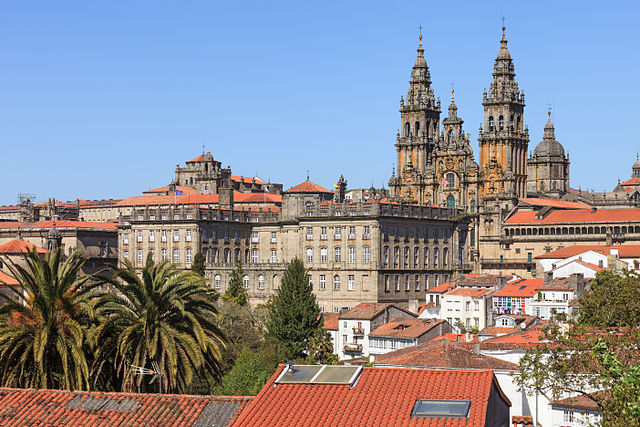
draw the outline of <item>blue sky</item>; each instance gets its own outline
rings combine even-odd
[[[304,180],[309,169],[312,180],[328,188],[343,173],[352,187],[386,186],[395,158],[395,133],[400,124],[399,97],[407,92],[410,70],[416,56],[418,25],[423,25],[425,52],[437,97],[441,97],[445,113],[453,82],[458,107],[478,159],[477,136],[483,113],[481,102],[483,89],[489,87],[493,62],[498,51],[502,15],[506,16],[507,34],[520,88],[526,92],[525,122],[531,133],[530,151],[541,140],[548,104],[552,104],[557,138],[570,153],[572,188],[612,189],[618,178],[627,179],[640,144],[638,135],[640,8],[637,2],[466,2],[405,1],[401,2],[236,2],[139,0],[90,2],[84,1],[0,1],[0,139],[3,148],[1,204],[14,204],[19,192],[35,193],[40,201],[52,196],[61,200],[127,197],[170,182],[175,166],[202,153],[202,145],[238,175],[256,175],[290,187]]]

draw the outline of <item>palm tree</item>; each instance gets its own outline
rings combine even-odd
[[[114,289],[102,296],[96,306],[96,313],[100,322],[92,338],[97,347],[95,370],[101,371],[101,361],[113,361],[116,374],[119,379],[121,389],[127,391],[140,391],[144,388],[143,377],[134,375],[130,366],[151,367],[151,362],[157,362],[162,375],[163,389],[170,391],[183,391],[191,382],[195,373],[204,375],[209,379],[218,380],[220,376],[221,348],[225,347],[226,338],[216,325],[217,311],[214,297],[215,291],[206,286],[202,277],[192,271],[179,271],[177,266],[166,261],[156,265],[149,256],[140,275],[127,259],[123,268],[115,268],[112,278],[104,278]]]
[[[8,260],[4,260],[9,271],[20,284],[16,287],[6,285],[5,304],[0,307],[0,383],[6,387],[58,388],[71,389],[87,389],[89,385],[89,365],[84,349],[85,335],[92,316],[91,301],[95,295],[88,281],[92,276],[78,276],[85,260],[77,251],[64,260],[61,251],[47,252],[43,260],[35,249],[24,255],[24,266]]]

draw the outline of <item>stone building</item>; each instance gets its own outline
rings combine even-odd
[[[542,196],[559,199],[570,191],[569,180],[569,157],[565,153],[564,147],[555,139],[554,127],[551,121],[551,114],[549,111],[549,120],[545,126],[543,139],[536,147],[532,156],[530,156],[527,162],[527,192],[529,196]]]

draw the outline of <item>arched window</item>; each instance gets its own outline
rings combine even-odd
[[[473,213],[475,212],[476,204],[475,199],[472,199],[470,202],[470,212]]]
[[[334,290],[340,290],[340,276],[338,275],[334,275],[333,282],[333,286]]]
[[[453,139],[455,135],[455,132],[453,130],[449,130],[448,133],[448,135],[449,139]]]
[[[424,268],[428,268],[429,264],[429,249],[430,248],[426,247],[424,249]]]
[[[432,136],[435,138],[437,135],[437,127],[435,123],[433,123],[432,130]]]
[[[306,259],[307,263],[312,263],[313,261],[313,249],[311,248],[307,248],[306,251]]]
[[[223,257],[223,261],[225,264],[229,262],[230,249],[229,248],[225,248],[224,250]]]
[[[388,266],[389,260],[389,248],[388,246],[384,246],[383,249],[383,264],[386,266]]]
[[[448,264],[448,249],[446,246],[443,250],[443,265],[446,267]]]
[[[410,132],[410,123],[408,122],[406,122],[405,125],[404,135],[407,136],[409,136]]]
[[[501,114],[499,117],[499,129],[502,130],[504,129],[504,118]]]
[[[234,263],[236,263],[240,261],[240,249],[238,248],[237,247],[234,251]]]
[[[249,289],[249,276],[245,274],[243,278],[243,285],[244,289]]]
[[[446,200],[446,202],[447,208],[451,209],[455,209],[455,199],[453,195],[449,195]]]
[[[272,278],[273,289],[279,289],[279,287],[280,281],[279,276],[274,274]]]
[[[214,278],[214,288],[216,289],[220,289],[221,285],[221,276],[218,274],[216,274]]]
[[[518,130],[520,129],[520,125],[521,117],[519,116],[518,115],[516,125],[516,129]]]
[[[494,120],[493,116],[490,116],[489,119],[489,130],[492,131],[494,130]]]
[[[174,248],[172,252],[173,255],[172,260],[173,263],[178,263],[179,261],[179,250],[176,248]]]
[[[191,263],[192,261],[192,252],[191,248],[186,248],[185,253],[186,257],[185,258],[185,262],[187,263]]]
[[[438,258],[439,252],[438,248],[434,248],[433,253],[433,263],[434,267],[438,267],[439,266],[438,261],[439,261]]]
[[[264,277],[263,275],[259,275],[258,278],[258,288],[259,290],[263,290],[264,288]]]
[[[420,123],[421,122],[417,121],[415,123],[415,132],[416,136],[419,136],[420,127]]]

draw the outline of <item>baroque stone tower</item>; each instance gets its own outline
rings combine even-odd
[[[527,192],[531,195],[543,195],[549,197],[559,198],[569,192],[569,159],[565,152],[564,148],[555,138],[554,127],[551,121],[551,112],[549,112],[549,120],[545,126],[543,139],[536,147],[532,156],[529,157],[527,165],[528,178],[527,183]]]
[[[524,92],[518,90],[512,58],[507,48],[507,41],[504,25],[500,44],[500,49],[494,64],[493,77],[489,91],[483,93],[484,125],[480,129],[479,139],[481,176],[483,181],[480,193],[481,197],[493,199],[503,197],[526,197],[527,169],[526,165],[529,136],[527,128],[523,124],[523,116],[525,104]]]
[[[422,34],[420,34],[416,60],[411,73],[410,86],[407,95],[406,101],[401,97],[400,105],[401,121],[401,130],[397,135],[395,144],[397,155],[397,177],[393,174],[389,182],[391,197],[396,200],[421,203],[426,203],[431,197],[427,195],[425,177],[427,166],[431,163],[433,150],[439,134],[440,101],[435,99],[431,83],[429,70],[424,55],[424,50],[422,44]]]

